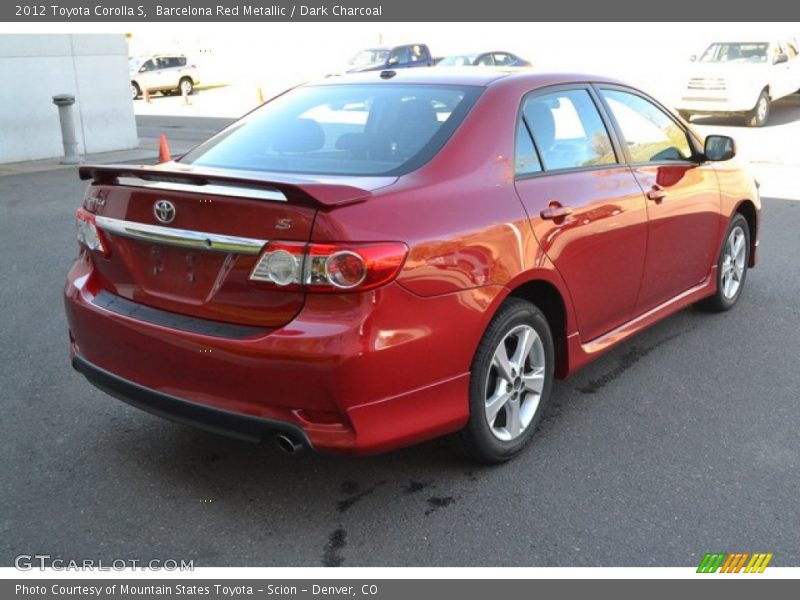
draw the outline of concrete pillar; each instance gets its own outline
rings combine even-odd
[[[60,94],[53,97],[53,103],[58,106],[63,145],[64,147],[64,158],[59,162],[62,164],[80,164],[81,158],[78,154],[78,144],[76,136],[73,115],[72,106],[75,102],[75,96],[68,94]]]

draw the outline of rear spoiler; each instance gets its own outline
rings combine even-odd
[[[210,170],[186,169],[156,165],[133,165],[112,164],[108,165],[84,165],[79,167],[80,180],[92,180],[95,184],[143,187],[204,194],[308,204],[326,207],[336,207],[365,201],[372,195],[371,191],[357,187],[333,183],[286,181],[262,178],[255,171],[252,176],[243,177]]]

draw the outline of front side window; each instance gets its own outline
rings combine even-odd
[[[533,133],[545,170],[577,168],[613,164],[617,162],[609,136],[595,104],[586,90],[566,90],[533,97],[527,100],[523,108],[523,114]]]
[[[414,85],[379,83],[356,85],[326,85],[299,87],[280,96],[236,122],[186,155],[181,162],[202,166],[250,170],[335,175],[400,175],[419,167],[435,155],[453,133],[484,88],[469,86],[431,85]]]
[[[390,65],[399,64],[403,64],[407,63],[411,61],[409,48],[404,46],[405,47],[398,47],[393,50],[389,58],[388,63]]]
[[[617,122],[625,140],[633,163],[671,161],[685,161],[692,159],[692,150],[686,134],[671,117],[653,103],[636,94],[615,90],[602,90],[602,94]]]

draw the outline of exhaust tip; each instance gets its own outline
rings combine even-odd
[[[296,454],[304,447],[290,435],[283,433],[275,435],[275,440],[277,445],[280,450],[287,454]]]

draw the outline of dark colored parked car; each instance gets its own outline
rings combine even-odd
[[[80,176],[91,181],[77,215],[80,253],[67,278],[65,301],[73,366],[106,392],[156,414],[248,440],[276,439],[287,452],[305,446],[325,451],[358,454],[380,452],[454,432],[467,453],[482,461],[499,462],[514,456],[533,435],[550,396],[552,383],[668,315],[698,301],[711,310],[730,310],[741,296],[748,268],[755,265],[761,205],[755,181],[734,160],[734,140],[720,135],[701,140],[682,120],[640,90],[602,77],[466,70],[459,73],[430,69],[354,75],[301,86],[270,101],[177,160],[154,166],[111,165],[81,166]]]
[[[463,54],[446,57],[437,61],[437,66],[449,67],[460,66],[490,66],[513,67],[530,67],[532,63],[512,53],[503,51],[493,51],[476,54]]]
[[[389,69],[398,69],[433,66],[434,62],[426,44],[407,44],[392,47],[386,46],[366,49],[359,52],[349,61],[348,73]]]

